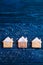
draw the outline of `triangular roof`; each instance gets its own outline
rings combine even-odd
[[[28,41],[26,36],[26,38],[22,36],[18,41],[19,42],[25,42],[23,41],[27,42]]]
[[[40,40],[37,36],[36,38],[32,40],[32,42],[39,41],[41,43],[42,43],[41,38]]]
[[[9,41],[13,42],[13,39],[9,37],[6,38],[2,41],[5,42],[11,42]]]

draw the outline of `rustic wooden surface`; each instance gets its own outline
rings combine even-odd
[[[40,63],[43,65],[43,42],[42,43],[42,48],[40,49],[32,49],[31,47],[31,43],[29,42],[31,42],[33,38],[38,37],[42,39],[42,42],[43,40],[43,0],[15,0],[17,1],[11,0],[0,0],[0,64],[9,64],[7,65],[12,64],[18,65],[16,64],[21,65],[27,65],[31,64],[29,65],[33,64],[37,63],[35,64],[39,63],[39,65],[40,65]],[[9,49],[4,49],[2,46],[2,40],[8,36],[15,38],[14,39],[14,44],[13,48]],[[17,46],[17,40],[22,36],[24,36],[28,38],[28,48],[26,49],[19,49]]]

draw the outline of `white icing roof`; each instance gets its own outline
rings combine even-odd
[[[41,38],[40,40],[37,36],[32,42],[39,41],[41,43],[42,43]]]
[[[11,42],[9,41],[13,42],[13,39],[9,37],[7,37],[7,39],[6,37],[4,41],[7,42]]]
[[[23,37],[23,36],[17,41],[20,42],[25,42],[23,41],[27,42],[28,41],[26,36],[26,38]]]

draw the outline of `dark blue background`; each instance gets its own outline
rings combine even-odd
[[[31,43],[30,43],[32,40],[33,39],[36,37],[38,37],[42,39],[42,42],[43,40],[43,0],[0,0],[0,64],[5,64],[3,65],[9,64],[7,65],[11,64],[18,65],[16,64],[21,65],[37,64],[41,65],[39,64],[43,64],[43,42],[42,43],[42,48],[40,49],[32,49],[31,47]],[[2,47],[2,43],[3,39],[7,37],[8,36],[9,36],[13,38],[14,38],[14,43],[13,48],[9,49],[5,49]],[[19,49],[17,46],[17,40],[22,36],[28,37],[28,48],[26,49]]]

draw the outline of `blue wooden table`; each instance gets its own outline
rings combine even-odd
[[[42,64],[43,65],[43,0],[15,0],[17,1],[11,0],[0,0],[0,64],[8,65],[6,64],[10,65],[8,64],[13,65],[11,64],[18,65],[16,64],[20,65],[24,65],[39,64],[39,65]],[[2,43],[3,39],[7,37],[8,36],[9,36],[14,39],[14,43],[13,48],[9,49],[5,49],[2,47]],[[28,45],[27,49],[19,49],[17,46],[17,42],[16,44],[17,40],[22,36],[29,38],[28,39]],[[42,39],[42,48],[40,49],[32,49],[31,47],[31,43],[30,43],[32,40],[33,39],[36,37],[38,37]]]

